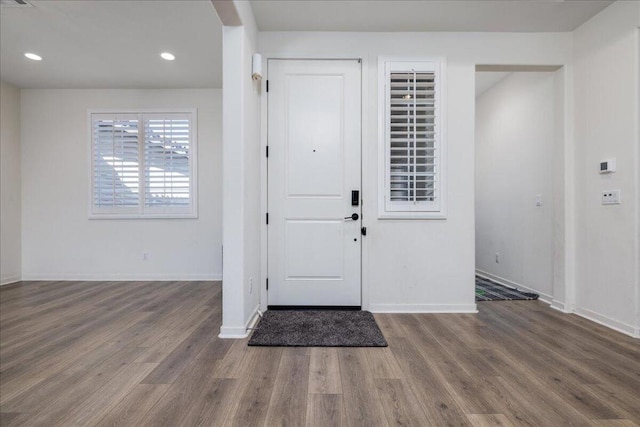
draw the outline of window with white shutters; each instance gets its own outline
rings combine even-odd
[[[444,183],[444,140],[441,126],[443,113],[442,102],[442,60],[418,61],[387,61],[381,58],[380,63],[381,82],[380,93],[383,97],[380,110],[381,130],[381,158],[384,162],[382,169],[385,178],[380,180],[382,197],[379,206],[379,218],[445,218]]]
[[[145,135],[144,154],[145,166],[145,207],[184,207],[189,205],[190,201],[190,125],[188,116],[172,115],[144,116]]]
[[[139,202],[139,148],[138,133],[139,123],[137,115],[124,114],[120,115],[109,115],[100,114],[92,116],[93,143],[93,206],[104,211],[114,211],[119,209],[123,211],[135,212]]]
[[[92,134],[92,195],[91,218],[136,218],[153,217],[168,218],[172,217],[187,218],[196,217],[195,160],[196,139],[195,135],[195,112],[184,113],[139,112],[135,113],[90,113]]]

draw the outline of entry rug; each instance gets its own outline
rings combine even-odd
[[[476,296],[475,301],[493,301],[516,300],[535,300],[539,298],[539,294],[525,292],[512,288],[498,284],[488,279],[476,275],[476,291],[475,289]]]
[[[368,311],[322,310],[268,310],[264,314],[247,345],[252,346],[322,347],[387,347],[388,345],[372,314]]]

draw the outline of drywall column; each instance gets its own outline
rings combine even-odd
[[[1,162],[0,169],[1,174],[0,181],[1,186],[0,217],[0,285],[21,280],[21,160],[20,127],[20,90],[4,82],[0,82],[0,158]]]
[[[243,338],[247,336],[247,328],[256,315],[260,297],[260,254],[261,243],[259,203],[260,199],[259,140],[260,118],[260,85],[251,80],[251,57],[257,47],[257,28],[248,2],[213,2],[224,25],[223,32],[223,319],[219,337],[224,338]]]
[[[553,281],[553,299],[550,304],[552,308],[565,312],[570,312],[574,300],[573,295],[575,288],[575,231],[575,209],[574,200],[575,196],[574,177],[574,147],[572,113],[572,98],[571,91],[573,87],[571,78],[572,74],[569,64],[556,72],[556,87],[554,105],[556,115],[555,126],[556,143],[554,150],[553,171],[554,169],[553,184],[554,222],[553,226],[554,250]]]
[[[244,271],[244,202],[244,129],[243,92],[242,75],[238,71],[242,69],[244,33],[243,27],[223,27],[223,199],[223,320],[219,337],[228,338],[245,337],[244,318],[244,297],[243,293]]]

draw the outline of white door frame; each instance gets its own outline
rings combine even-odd
[[[369,219],[365,212],[365,207],[372,203],[365,205],[367,200],[373,200],[375,189],[366,185],[364,177],[369,173],[369,165],[363,143],[369,135],[365,134],[368,121],[363,107],[368,104],[369,98],[367,73],[363,71],[368,69],[368,62],[365,56],[360,54],[331,56],[319,55],[297,54],[285,55],[264,53],[262,57],[262,68],[265,72],[261,84],[262,93],[266,95],[266,83],[268,79],[268,63],[269,59],[288,60],[360,60],[361,106],[361,179],[362,220],[361,226],[366,227]],[[268,96],[261,96],[261,116],[260,145],[262,153],[260,170],[261,182],[261,199],[260,203],[262,224],[261,231],[261,281],[260,310],[266,310],[268,306],[266,283],[268,276],[268,227],[265,220],[268,209],[268,164],[266,156],[266,148],[268,144]],[[369,254],[368,240],[365,236],[361,236],[361,310],[369,310],[368,268]]]

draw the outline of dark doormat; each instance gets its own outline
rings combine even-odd
[[[475,301],[494,301],[517,300],[538,300],[539,294],[524,292],[517,289],[504,286],[485,278],[476,275],[476,288],[475,292],[476,294]]]
[[[367,311],[319,310],[267,310],[257,326],[248,344],[250,346],[279,346],[302,347],[387,347],[387,343],[371,313]]]

